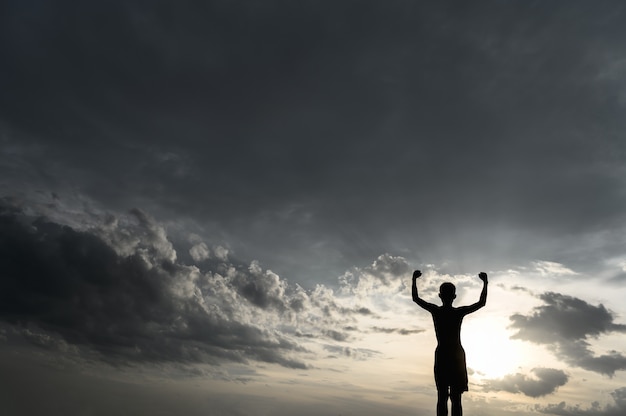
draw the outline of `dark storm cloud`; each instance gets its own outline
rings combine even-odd
[[[515,338],[539,342],[551,342],[561,340],[576,340],[590,337],[595,337],[601,334],[615,331],[626,332],[626,325],[613,323],[614,317],[602,304],[595,306],[577,298],[553,292],[548,292],[538,296],[545,304],[534,308],[533,314],[529,316],[517,314],[510,317],[512,322],[511,327],[518,330]]]
[[[555,392],[557,388],[566,384],[568,380],[568,375],[561,370],[548,368],[535,368],[531,370],[533,376],[529,376],[519,373],[507,375],[500,379],[496,379],[486,380],[482,388],[486,391],[506,391],[512,393],[521,393],[530,397],[541,397]]]
[[[237,274],[235,278],[232,282],[233,286],[247,299],[255,305],[264,309],[269,308],[275,308],[283,312],[287,307],[284,302],[285,283],[281,281],[277,275],[273,273],[264,272],[257,263],[253,263],[249,268],[249,273],[245,273]],[[302,308],[297,299],[292,302],[290,306],[297,310]]]
[[[437,252],[444,242],[510,252],[533,258],[532,246],[511,238],[508,244],[495,243],[495,223],[505,231],[523,229],[552,237],[573,226],[582,233],[623,220],[623,180],[614,171],[624,163],[623,143],[617,133],[624,129],[621,66],[624,10],[622,3],[552,2],[473,2],[467,5],[414,2],[217,1],[143,2],[125,0],[100,2],[4,2],[0,51],[4,65],[0,69],[3,189],[12,193],[35,189],[76,190],[116,210],[136,206],[170,218],[186,217],[204,226],[203,233],[229,241],[243,252],[301,277],[328,274],[389,251],[422,251],[433,256],[460,255],[453,250]]]
[[[370,295],[378,295],[372,290],[371,279],[380,282],[382,276],[372,276],[371,270],[396,270],[403,260],[383,254],[365,273],[342,285],[345,295],[336,295],[332,289],[318,284],[314,290],[306,291],[297,284],[291,285],[270,270],[264,270],[257,261],[245,263],[226,255],[202,257],[198,263],[190,265],[181,260],[163,225],[141,209],[133,209],[127,214],[116,215],[99,211],[74,211],[69,217],[63,208],[50,204],[42,206],[4,198],[0,203],[0,319],[8,324],[8,332],[1,326],[0,338],[17,338],[53,352],[100,358],[113,363],[146,362],[201,363],[218,364],[224,360],[243,362],[254,360],[273,363],[292,368],[308,368],[301,358],[311,354],[300,342],[349,342],[352,338],[348,331],[358,331],[358,319],[379,317],[380,306],[362,295],[356,303],[352,294],[364,281]],[[193,234],[191,238],[194,247],[201,243]],[[393,329],[403,335],[413,332]],[[381,285],[378,290],[387,291],[387,285]],[[74,225],[65,225],[63,218]],[[358,354],[360,360],[369,356]]]
[[[594,354],[590,348],[589,339],[614,332],[626,332],[626,325],[615,323],[612,313],[602,305],[595,306],[577,298],[553,292],[548,292],[538,296],[545,304],[534,308],[532,315],[515,314],[510,317],[511,323],[510,327],[518,331],[511,338],[524,340],[539,344],[548,345],[558,357],[570,364],[589,370],[612,376],[616,371],[626,369],[626,356],[616,351],[611,351],[606,354],[598,356]]]
[[[604,406],[601,406],[599,402],[593,402],[591,406],[586,409],[582,409],[578,406],[568,406],[566,402],[546,406],[538,405],[535,406],[535,410],[545,414],[564,416],[622,416],[626,411],[626,387],[622,387],[610,393],[615,403]]]
[[[243,362],[250,359],[274,363],[293,368],[306,368],[305,364],[288,356],[290,352],[303,350],[281,334],[240,318],[237,314],[243,306],[225,303],[233,292],[219,283],[223,280],[218,274],[199,276],[197,270],[170,261],[172,249],[158,244],[167,240],[159,236],[159,227],[143,213],[134,212],[139,221],[137,236],[142,228],[147,236],[131,255],[121,256],[94,232],[80,231],[41,218],[33,219],[9,209],[0,214],[0,319],[22,329],[22,335],[36,345],[52,348],[61,341],[53,337],[60,335],[67,344],[94,349],[109,361],[167,361],[216,363],[223,359]],[[203,296],[195,280],[201,280],[207,293]]]

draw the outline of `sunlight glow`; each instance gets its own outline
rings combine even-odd
[[[476,322],[465,322],[462,332],[462,341],[467,357],[467,366],[475,371],[474,378],[499,378],[505,375],[518,372],[520,367],[524,365],[528,358],[523,343],[509,339],[509,334],[499,325],[491,320],[483,320]]]

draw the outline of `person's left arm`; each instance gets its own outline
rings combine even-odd
[[[472,313],[485,306],[486,305],[487,295],[488,277],[486,273],[482,272],[477,276],[483,281],[483,286],[479,300],[479,301],[471,305],[458,308],[467,314]]]

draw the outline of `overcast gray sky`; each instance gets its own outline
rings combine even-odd
[[[624,332],[619,309],[603,291],[580,292],[577,279],[619,292],[625,278],[626,132],[626,6],[618,1],[483,1],[467,2],[359,1],[32,1],[5,1],[0,7],[0,190],[2,196],[3,320],[8,326],[25,325],[19,336],[4,331],[8,346],[39,345],[79,346],[78,356],[94,354],[106,362],[260,362],[298,370],[312,369],[306,340],[328,339],[319,351],[363,358],[386,354],[351,344],[363,330],[360,319],[382,319],[389,310],[374,300],[393,289],[405,295],[402,280],[414,268],[430,269],[435,277],[474,275],[483,269],[513,279],[500,287],[512,293],[521,287],[527,299],[501,315],[511,316],[510,339],[543,348],[563,363],[599,375],[619,375],[626,365],[620,349],[595,356],[591,338]],[[579,378],[556,365],[484,379],[483,390],[542,397]],[[574,308],[589,317],[591,326],[550,339],[553,328],[535,327],[547,310],[567,323]],[[423,326],[405,327],[370,322],[372,333],[418,336],[429,327],[426,319]],[[598,412],[621,411],[624,382],[617,382],[605,391],[616,391]],[[316,310],[334,311],[312,328],[296,323]],[[523,273],[550,280],[529,288]],[[164,342],[154,342],[154,328],[170,331]],[[556,402],[545,411],[565,412]],[[341,298],[359,292],[358,302]]]

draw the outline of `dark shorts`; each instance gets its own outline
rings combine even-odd
[[[438,347],[435,352],[435,363],[434,370],[436,386],[438,390],[446,389],[449,387],[451,392],[459,392],[468,391],[468,381],[465,352],[461,346],[450,349],[442,349]]]

